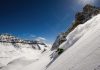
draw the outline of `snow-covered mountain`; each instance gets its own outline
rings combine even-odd
[[[100,70],[100,14],[96,15],[98,16],[93,17],[88,21],[83,24],[78,25],[72,32],[70,32],[66,38],[68,39],[60,45],[60,48],[63,48],[65,50],[59,57],[54,60],[50,60],[50,56],[49,55],[54,51],[45,52],[47,53],[43,54],[39,61],[36,62],[26,66],[26,67],[21,68],[21,70],[35,70],[33,69],[38,70]],[[8,66],[8,67],[3,70],[11,70],[10,66]],[[11,67],[13,67],[12,64]],[[15,68],[11,69],[14,70],[14,69]],[[15,70],[20,70],[18,69],[17,69]],[[55,54],[54,56],[56,56]]]
[[[37,41],[25,40],[23,40],[12,35],[8,34],[1,34],[0,37],[0,68],[1,68],[6,65],[8,65],[12,63],[17,60],[20,61],[22,60],[24,63],[26,60],[26,65],[29,60],[29,64],[30,63],[38,59],[41,54],[46,51],[50,49],[49,48],[45,43]]]
[[[68,50],[64,50],[66,51],[60,55],[49,67],[47,70],[100,70],[100,14],[87,21],[86,23],[78,25],[73,31],[69,33],[67,37],[67,41],[66,41],[60,45],[60,48],[66,49]]]
[[[17,37],[16,37],[10,34],[6,33],[0,35],[0,43],[11,43],[14,47],[16,47],[16,48],[21,48],[22,46],[21,44],[26,45],[27,44],[27,45],[31,45],[29,47],[32,47],[33,49],[42,50],[42,47],[41,46],[44,46],[43,48],[47,47],[47,45],[44,43],[39,41],[34,41],[34,40],[24,40]],[[17,45],[20,44],[20,45]],[[40,45],[42,45],[40,46]]]
[[[98,7],[97,7],[87,4],[88,5],[84,6],[82,11],[77,13],[76,13],[75,17],[75,21],[68,27],[68,30],[58,35],[53,45],[51,50],[57,49],[59,46],[60,45],[65,41],[68,40],[66,38],[68,34],[76,28],[79,24],[83,24],[90,19],[100,13],[100,8]]]

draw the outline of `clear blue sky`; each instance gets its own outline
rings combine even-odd
[[[84,5],[88,3],[93,4],[99,6],[100,6],[100,0],[0,0],[0,33],[10,33],[23,38],[28,39],[32,39],[38,37],[42,37],[47,39],[47,41],[51,43],[52,42],[56,39],[56,37],[59,33],[67,30],[67,28],[71,23],[74,19],[74,16],[77,11],[81,10]]]

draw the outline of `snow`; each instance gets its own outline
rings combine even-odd
[[[42,55],[41,56],[38,61],[20,70],[34,70],[32,69],[39,70],[45,70],[47,65],[48,64],[50,64],[48,63],[52,60],[50,60],[50,56],[49,56],[51,53],[51,51],[48,51],[46,52]]]
[[[68,41],[64,42],[60,47],[65,48],[69,46],[70,45],[71,47],[68,49],[61,55],[51,64],[47,70],[100,70],[100,14],[94,17],[90,20],[84,24],[79,25],[75,30],[70,33],[68,37],[67,36]],[[68,43],[69,41],[69,44]]]
[[[30,59],[32,60],[28,60],[25,58],[19,58],[17,59],[16,59],[10,62],[5,66],[1,69],[0,70],[19,70],[19,69],[24,67],[38,60],[34,60]]]
[[[46,47],[43,45],[41,46],[42,45],[38,46],[41,48],[42,46],[42,48],[41,50],[37,49],[32,48],[30,44],[28,44],[16,43],[17,46],[20,46],[18,47],[16,47],[16,46],[11,43],[8,43],[0,42],[0,70],[14,70],[15,68],[15,70],[24,66],[30,64],[39,59],[41,55],[43,50],[42,49],[43,49]],[[24,65],[24,64],[21,63],[28,63]],[[36,46],[34,45],[34,47],[38,47]],[[46,49],[47,48],[48,48],[47,46]]]
[[[46,69],[47,64],[51,61],[50,58],[50,56],[49,56],[51,53],[51,51],[47,50],[49,51],[47,51],[40,55],[38,59],[34,60],[25,58],[26,57],[16,59],[16,60],[11,61],[13,62],[7,63],[9,64],[1,69],[0,70],[34,70],[32,69],[38,70],[42,70]]]

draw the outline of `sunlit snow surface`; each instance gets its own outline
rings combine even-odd
[[[69,49],[65,51],[62,55],[55,60],[55,62],[53,62],[47,70],[100,70],[100,14],[94,17],[90,20],[84,24],[80,25],[69,34],[67,38],[69,40],[67,41],[60,46],[61,47],[65,48],[68,47],[70,46],[68,45],[72,45]],[[79,39],[78,40],[78,41],[75,40]],[[76,41],[75,43],[73,42]]]
[[[21,47],[16,47],[13,45],[11,44],[13,43],[4,43],[0,42],[0,70],[16,70],[28,65],[37,61],[38,61],[41,55],[45,53],[44,52],[48,51],[49,49],[49,47],[45,47],[45,45],[41,45],[37,44],[40,46],[34,45],[34,47],[39,47],[42,49],[38,50],[40,49],[35,49],[33,48],[28,44],[17,43],[15,44]],[[44,49],[45,49],[47,50],[43,52]]]

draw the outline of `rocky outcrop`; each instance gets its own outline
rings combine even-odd
[[[58,35],[51,49],[52,50],[57,49],[59,45],[65,41],[66,41],[66,34],[64,33],[62,33]]]
[[[75,22],[79,24],[83,24],[84,23],[94,16],[100,13],[100,8],[87,4],[83,9],[83,11],[81,12],[76,13],[75,18]]]
[[[66,38],[69,33],[80,24],[82,24],[89,20],[90,19],[94,16],[95,16],[100,13],[100,8],[98,7],[96,7],[88,4],[84,6],[82,11],[77,13],[76,13],[75,17],[75,21],[70,25],[72,26],[69,26],[68,30],[65,32],[64,32],[57,36],[57,37],[53,45],[51,50],[57,49],[61,43],[62,43],[67,40],[66,39]]]

